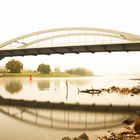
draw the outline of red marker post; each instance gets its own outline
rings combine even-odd
[[[30,81],[32,81],[32,75],[30,75],[29,78]]]

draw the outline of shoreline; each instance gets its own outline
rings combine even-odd
[[[138,80],[139,82],[140,78],[133,78],[129,80]]]
[[[64,73],[63,72],[61,73],[57,73],[53,72],[48,74],[36,73],[0,73],[0,77],[28,77],[30,76],[35,77],[91,77],[96,75],[80,75]]]

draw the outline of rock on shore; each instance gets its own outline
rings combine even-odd
[[[135,121],[134,130],[138,133],[140,134],[140,114],[136,119]]]
[[[75,137],[71,139],[72,138],[66,137],[62,138],[62,140],[93,140],[91,139],[90,139],[86,133],[81,134],[79,137]]]
[[[135,120],[134,125],[133,123],[133,127],[132,124],[130,128],[128,125],[130,124],[127,125],[127,122],[126,124],[122,129],[121,127],[120,132],[116,131],[118,132],[110,132],[109,130],[110,134],[108,135],[102,136],[95,139],[93,138],[89,138],[89,136],[85,133],[81,134],[79,137],[75,137],[71,139],[72,138],[66,137],[65,137],[61,140],[140,140],[140,114]]]

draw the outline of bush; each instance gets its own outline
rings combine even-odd
[[[66,69],[66,73],[79,75],[82,76],[92,76],[93,74],[93,72],[84,68],[82,68],[78,67],[80,68],[75,68],[74,70],[74,68],[67,70]]]
[[[37,69],[38,72],[42,73],[49,74],[50,71],[51,73],[50,65],[44,64],[40,64]]]

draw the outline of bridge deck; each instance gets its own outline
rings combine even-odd
[[[124,52],[133,51],[140,51],[140,42],[136,42],[132,43],[126,43],[110,44],[103,44],[89,45],[85,45],[69,46],[65,46],[51,47],[35,48],[31,48],[15,49],[0,50],[0,59],[1,59],[8,56],[18,56],[33,55],[37,55],[44,54],[48,55],[53,54],[58,54],[73,53],[77,53],[75,54],[81,53],[92,52],[90,53],[101,52],[119,52],[126,51]]]

